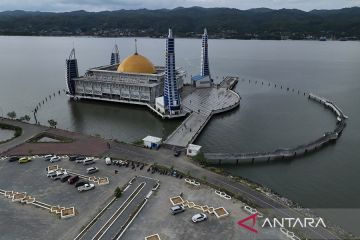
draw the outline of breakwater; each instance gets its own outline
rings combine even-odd
[[[333,131],[327,132],[318,138],[314,140],[304,144],[302,144],[292,148],[280,148],[270,152],[262,152],[240,153],[205,153],[204,155],[206,159],[208,164],[213,165],[233,164],[237,165],[245,163],[250,163],[269,162],[273,160],[279,160],[292,159],[318,150],[326,146],[326,145],[334,143],[338,140],[346,125],[346,119],[349,119],[338,106],[333,102],[322,97],[316,95],[312,93],[307,94],[309,100],[322,105],[326,108],[333,113],[336,118],[336,125]]]

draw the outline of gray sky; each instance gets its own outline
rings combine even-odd
[[[266,7],[274,9],[287,8],[295,8],[304,10],[321,9],[336,9],[355,6],[360,6],[360,0],[0,0],[0,11],[11,10],[53,11],[57,12],[66,11],[81,10],[94,11],[128,9],[149,8],[147,9],[174,8],[179,6],[186,7],[194,6],[211,7],[228,7],[241,9],[245,9],[261,7]]]

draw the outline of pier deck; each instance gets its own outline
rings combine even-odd
[[[190,114],[175,131],[168,136],[164,143],[170,145],[181,147],[185,147],[190,143],[192,143],[201,132],[211,118],[212,115],[230,110],[236,107],[240,104],[240,96],[229,88],[233,87],[237,80],[237,77],[226,77],[222,83],[218,86],[209,88],[202,88],[196,89],[187,95],[182,101],[183,107],[186,111],[190,112]]]

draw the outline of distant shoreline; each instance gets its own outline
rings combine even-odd
[[[129,38],[134,39],[132,38],[149,39],[164,39],[164,37],[139,36],[106,36],[84,35],[6,35],[0,34],[0,37],[44,37],[44,38],[48,37],[71,38],[125,38],[123,39]],[[254,38],[252,39],[244,38],[209,38],[209,40],[246,40],[250,41],[254,40],[265,41],[321,41],[318,39],[270,39],[272,38],[265,39],[258,39]],[[345,39],[347,40],[339,39],[328,39],[324,42],[328,41],[333,42],[347,41],[352,42],[356,42],[360,41],[360,39]],[[179,39],[201,39],[201,37],[188,37],[187,37],[180,36],[175,38]]]
[[[263,8],[244,10],[229,8],[211,8],[192,7],[188,8],[162,9],[152,10],[145,9],[131,10],[123,10],[96,12],[77,11],[69,12],[47,12],[13,11],[0,12],[0,35],[45,36],[82,36],[105,37],[144,37],[161,38],[166,36],[168,27],[173,28],[175,37],[188,38],[200,38],[205,26],[211,39],[240,39],[283,40],[287,39],[298,40],[317,39],[321,38],[343,40],[360,40],[360,34],[360,7],[356,7],[330,10],[321,10],[303,11],[295,9],[283,9],[275,10]]]

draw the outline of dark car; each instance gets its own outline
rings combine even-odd
[[[19,157],[13,156],[14,157],[9,157],[8,160],[10,162],[14,162],[19,160]]]
[[[66,182],[69,178],[73,177],[70,175],[65,175],[61,177],[60,180],[62,182]]]
[[[180,156],[181,152],[182,151],[177,150],[175,151],[174,152],[174,156],[176,157]]]
[[[69,184],[73,184],[77,182],[79,180],[79,176],[75,175],[77,176],[73,176],[71,177],[67,180]]]
[[[81,156],[77,155],[73,155],[75,156],[71,156],[69,157],[69,161],[73,161],[77,160],[77,158]]]
[[[80,181],[76,183],[75,186],[77,188],[82,186],[86,184],[89,184],[89,182],[84,181]]]

